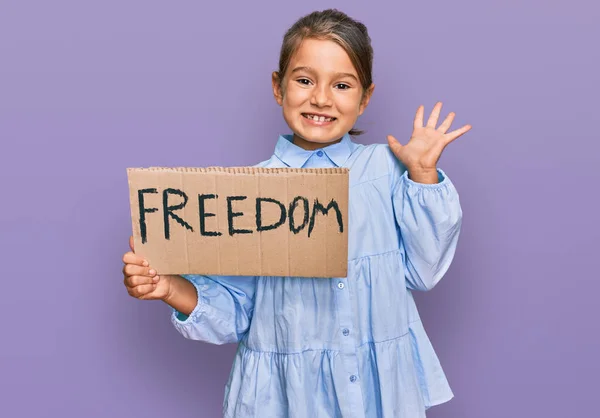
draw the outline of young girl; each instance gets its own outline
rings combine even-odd
[[[348,277],[329,278],[209,276],[198,275],[160,276],[140,257],[129,251],[124,257],[125,286],[131,296],[141,299],[161,299],[173,308],[172,323],[186,338],[218,344],[238,342],[238,349],[226,389],[223,411],[225,417],[247,418],[424,417],[427,408],[448,401],[453,395],[418,315],[411,290],[431,290],[447,271],[455,252],[462,216],[458,194],[447,175],[435,166],[445,146],[472,128],[468,125],[448,133],[454,113],[437,126],[442,103],[437,103],[424,126],[422,105],[415,115],[412,137],[404,146],[390,135],[387,144],[365,146],[354,143],[350,137],[359,133],[353,126],[367,106],[374,89],[371,77],[373,53],[366,27],[337,10],[328,10],[304,16],[289,29],[283,40],[278,71],[271,76],[274,95],[293,134],[279,137],[272,157],[258,165],[262,167],[346,167],[350,168]]]

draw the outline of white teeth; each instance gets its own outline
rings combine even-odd
[[[335,118],[327,118],[323,116],[319,116],[308,114],[306,114],[306,117],[309,119],[319,122],[325,122],[325,121],[329,122],[333,120]]]

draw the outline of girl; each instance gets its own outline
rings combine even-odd
[[[273,156],[258,165],[264,167],[350,167],[348,276],[329,279],[284,277],[167,276],[159,274],[132,250],[123,256],[125,284],[130,295],[140,299],[161,299],[173,308],[172,323],[186,338],[218,344],[238,342],[238,348],[226,389],[223,411],[225,417],[247,418],[424,417],[427,408],[452,399],[452,393],[418,315],[411,290],[431,290],[447,271],[455,252],[462,216],[458,194],[447,175],[435,166],[445,146],[472,128],[468,125],[448,133],[454,116],[453,112],[436,128],[442,104],[437,103],[424,127],[422,105],[417,109],[411,138],[405,146],[389,135],[387,145],[362,146],[351,141],[351,135],[361,134],[353,126],[367,106],[374,89],[371,77],[373,54],[366,26],[333,9],[304,16],[289,29],[283,40],[278,71],[271,76],[274,95],[293,134],[278,137]]]

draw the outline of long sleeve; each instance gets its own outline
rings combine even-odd
[[[238,342],[248,330],[250,325],[254,308],[254,300],[257,278],[253,276],[220,276],[184,275],[183,277],[195,286],[198,296],[198,303],[188,317],[174,309],[172,313],[172,322],[176,329],[186,338],[203,341],[215,344],[221,344]]]
[[[457,191],[452,183],[443,170],[438,169],[438,176],[439,182],[435,184],[425,184],[417,183],[408,178],[408,171],[397,161],[393,164],[392,177],[392,196],[397,227],[399,231],[404,260],[407,287],[413,290],[427,291],[432,289],[446,273],[453,259],[457,245],[462,221],[462,212]]]

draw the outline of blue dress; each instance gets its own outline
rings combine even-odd
[[[458,240],[462,216],[458,193],[444,171],[438,168],[438,184],[420,184],[409,179],[406,170],[385,144],[366,146],[352,142],[348,134],[338,143],[313,151],[305,150],[291,143],[291,135],[279,136],[273,157],[258,165],[262,167],[350,167],[348,222],[348,277],[331,278],[257,277],[183,275],[198,289],[198,304],[188,316],[173,310],[172,323],[185,338],[217,344],[239,343],[225,392],[223,413],[226,418],[377,418],[423,418],[427,408],[451,400],[453,394],[421,322],[411,291],[431,289],[444,276],[453,258]]]

